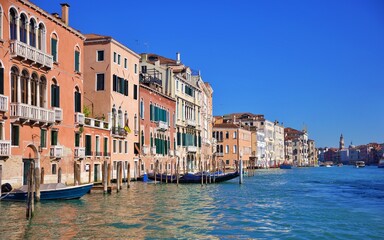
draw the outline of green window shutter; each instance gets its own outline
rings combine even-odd
[[[137,89],[138,91],[137,86],[135,83],[134,88],[134,99],[137,100],[138,98],[138,92]]]
[[[75,52],[75,71],[80,72],[79,66],[80,68],[80,61],[79,63],[80,59],[80,52],[76,51]]]
[[[51,134],[51,145],[53,146],[57,145],[58,137],[58,131],[53,131],[52,129]]]
[[[40,138],[40,146],[44,148],[46,147],[46,131],[45,129],[41,129]]]
[[[108,151],[108,138],[104,138],[104,156]]]
[[[128,90],[129,89],[128,85],[128,81],[126,79],[124,82],[124,87],[125,91],[124,89],[124,95],[127,96],[129,95]],[[137,99],[136,97],[135,99]]]
[[[180,146],[181,144],[181,133],[179,132],[177,132],[177,145]]]
[[[117,89],[117,76],[115,75],[113,75],[113,91],[115,91],[116,93]]]
[[[57,61],[57,40],[52,38],[51,39],[51,54],[53,57],[53,59],[56,63]]]
[[[85,143],[86,151],[86,155],[90,156],[91,154],[92,156],[92,140],[90,135],[86,135]]]
[[[153,113],[152,104],[150,104],[150,121],[154,120],[153,119]]]
[[[176,150],[176,139],[174,139],[174,150]]]
[[[12,125],[12,146],[18,146],[19,144],[19,126]]]
[[[150,146],[153,147],[153,138],[151,134],[150,142]]]
[[[182,133],[182,146],[187,146],[186,143],[186,134],[184,133]]]
[[[79,133],[75,133],[75,147],[79,147],[80,145],[80,134]]]
[[[201,136],[199,136],[198,139],[198,147],[202,148],[201,147]]]

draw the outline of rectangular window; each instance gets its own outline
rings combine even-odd
[[[19,144],[19,126],[15,125],[12,125],[11,132],[11,142],[12,146],[18,146]]]
[[[137,64],[135,64],[134,67],[134,73],[137,74]]]
[[[60,87],[54,84],[52,85],[51,86],[51,106],[54,107],[60,107]]]
[[[104,50],[98,50],[97,53],[97,61],[99,62],[104,61]]]
[[[233,153],[236,154],[237,152],[237,146],[235,144],[233,147]]]
[[[113,140],[113,152],[116,153],[117,151],[116,146],[117,148],[116,144],[117,146],[116,140]]]
[[[127,69],[127,58],[124,58],[124,68]]]
[[[81,112],[81,93],[76,91],[74,94],[75,106],[75,112]]]
[[[120,62],[121,57],[119,53],[118,55],[118,60],[117,58],[118,62],[118,65],[120,65],[121,61]]]
[[[51,170],[52,174],[57,174],[57,165],[55,162],[53,165],[52,163]]]
[[[137,100],[138,98],[138,88],[136,84],[134,84],[134,93],[133,91],[134,96],[134,100]]]
[[[53,61],[56,62],[57,62],[57,40],[52,38],[51,39],[51,54],[53,57]]]
[[[100,145],[100,137],[98,136],[96,136],[96,142],[95,146],[96,156],[101,156]]]
[[[226,160],[226,165],[229,165],[230,163],[230,161],[228,160]]]
[[[75,147],[80,147],[80,133],[75,133]]]
[[[115,51],[113,54],[113,62],[116,63],[117,61],[117,54]]]
[[[92,156],[92,136],[90,135],[86,135],[85,138],[85,155],[88,156]]]
[[[40,142],[40,147],[42,148],[46,148],[47,146],[46,142],[47,132],[45,129],[41,129]]]
[[[96,75],[96,82],[97,80],[96,86],[97,84],[96,88],[98,88],[95,90],[100,91],[105,90],[104,87],[104,75],[105,77],[104,73],[100,73]]]
[[[51,145],[53,146],[57,145],[58,141],[58,131],[56,130],[52,130],[51,133]]]
[[[142,99],[140,102],[140,115],[141,119],[144,119],[144,103]]]
[[[119,144],[119,153],[122,153],[122,142],[120,139]]]
[[[75,72],[80,72],[80,53],[79,51],[75,51]]]
[[[106,137],[104,137],[104,156],[108,156],[108,138]]]
[[[124,142],[125,146],[125,153],[128,153],[128,142],[126,141]]]

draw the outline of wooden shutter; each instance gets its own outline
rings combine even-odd
[[[92,141],[91,141],[92,139],[90,135],[86,135],[86,155],[90,156],[91,155],[92,155],[91,147],[92,145]]]
[[[51,53],[53,57],[53,59],[56,63],[57,61],[57,40],[52,38],[51,39]]]
[[[55,86],[56,93],[55,96],[55,107],[60,107],[60,86]]]
[[[137,91],[137,86],[138,85],[134,84],[134,99],[137,100],[138,98],[138,97],[137,94],[138,96]]]
[[[128,96],[128,82],[126,79],[124,82],[124,95],[127,96]]]
[[[75,52],[75,71],[80,72],[79,65],[80,52],[76,51]]]
[[[117,89],[117,76],[115,75],[113,75],[113,91],[115,91],[116,93]]]

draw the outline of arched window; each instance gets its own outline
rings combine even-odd
[[[29,29],[29,42],[30,46],[35,47],[36,47],[36,23],[34,19],[32,19],[30,20]]]
[[[20,18],[19,27],[20,41],[24,43],[27,43],[27,16],[26,18],[25,14],[21,14]]]
[[[9,17],[10,19],[10,36],[11,40],[16,40],[17,38],[17,14],[15,10],[15,9],[12,8],[10,11]]]
[[[11,102],[16,103],[14,102],[18,102],[18,95],[17,91],[18,87],[18,82],[19,72],[17,68],[16,67],[12,67],[11,70]]]
[[[53,79],[52,82],[53,82],[51,86],[51,106],[54,107],[60,107],[60,87],[57,82],[56,79]]]
[[[38,97],[37,93],[38,89],[38,77],[36,73],[33,73],[32,76],[30,85],[31,89],[31,105],[36,106],[38,106],[37,101],[38,101]]]
[[[21,103],[28,104],[28,89],[29,73],[25,70],[22,71],[20,86],[21,90]]]
[[[58,39],[57,35],[53,33],[51,36],[51,55],[53,56],[53,60],[54,62],[58,62]]]
[[[40,50],[45,51],[45,26],[41,23],[40,23],[38,28],[37,43],[37,48]]]
[[[75,48],[74,57],[75,57],[74,60],[74,66],[75,72],[80,72],[80,51],[79,47],[77,47]]]
[[[41,78],[40,76],[39,89],[39,96],[40,94],[39,106],[42,108],[47,108],[46,103],[46,96],[47,82],[45,77],[43,75]]]
[[[77,88],[76,86],[74,95],[75,107],[75,112],[81,112],[81,95],[80,91],[78,87]]]

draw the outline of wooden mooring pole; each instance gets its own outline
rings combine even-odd
[[[44,168],[45,167],[41,168],[41,175],[40,180],[40,184],[44,184],[45,171]]]
[[[120,190],[120,174],[121,162],[117,162],[117,168],[116,172],[117,172],[116,180],[117,188],[117,192],[121,191]]]
[[[179,167],[179,162],[177,162],[176,176],[177,183],[177,187],[179,184],[179,169],[180,165]]]
[[[30,163],[30,168],[28,172],[27,181],[28,186],[27,201],[26,212],[26,216],[27,220],[29,220],[33,217],[34,207],[34,191],[33,187],[34,171],[34,164],[32,160]]]
[[[40,200],[40,171],[39,167],[36,167],[34,171],[36,172],[34,172],[35,190],[36,194],[34,195],[36,195],[36,199],[35,199],[38,203]]]
[[[107,177],[108,173],[107,174],[108,170],[108,164],[106,160],[105,160],[103,164],[102,183],[103,181],[103,192],[104,194],[107,193],[108,187]]]
[[[165,175],[166,179],[167,180],[165,180],[167,185],[168,181],[168,162],[165,163],[165,167],[166,177]]]
[[[0,195],[1,197],[1,192],[2,178],[2,165],[0,165]]]
[[[128,181],[127,188],[130,188],[131,175],[130,174],[130,163],[128,163],[128,170],[127,168],[128,175],[127,173],[128,177],[127,175]]]

